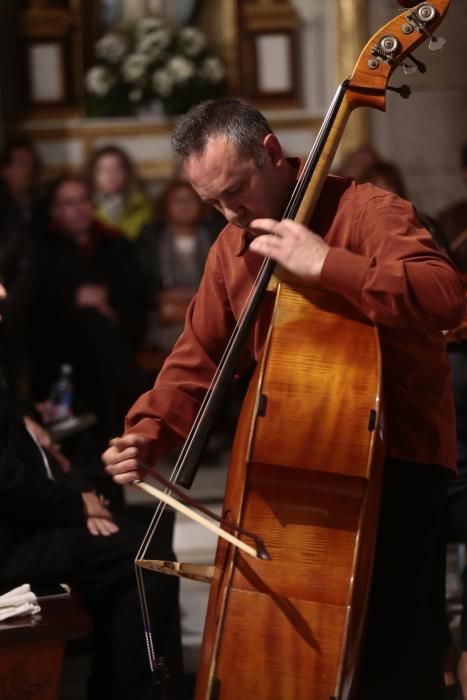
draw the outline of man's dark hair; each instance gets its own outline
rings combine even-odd
[[[209,140],[215,136],[223,136],[235,146],[239,154],[245,157],[253,158],[260,168],[264,162],[264,154],[261,146],[264,138],[267,134],[272,133],[272,129],[264,116],[252,106],[242,100],[230,98],[221,98],[205,101],[195,106],[177,120],[172,137],[172,145],[174,157],[178,164],[182,165],[193,155],[201,155],[204,151]]]
[[[34,162],[35,174],[38,175],[42,166],[38,153],[33,143],[25,136],[20,135],[11,138],[4,146],[0,153],[0,170],[7,167],[11,164],[15,151],[22,150],[29,152]]]

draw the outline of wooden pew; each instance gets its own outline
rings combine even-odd
[[[32,697],[36,700],[58,700],[63,657],[67,640],[85,637],[91,630],[91,621],[88,614],[78,596],[74,593],[67,597],[40,599],[41,612],[37,615],[14,618],[0,622],[0,700],[12,700]]]

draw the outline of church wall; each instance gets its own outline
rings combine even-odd
[[[467,0],[452,0],[451,7],[439,30],[447,40],[446,48],[437,52],[429,52],[426,41],[415,54],[427,64],[427,74],[406,77],[399,69],[392,77],[391,84],[409,83],[412,89],[412,96],[408,101],[388,92],[386,114],[363,108],[352,116],[337,157],[337,164],[344,153],[366,140],[373,144],[382,156],[400,166],[407,183],[409,195],[420,209],[432,215],[453,200],[465,196],[459,167],[460,144],[467,138],[467,87],[465,26],[467,22]],[[339,82],[349,74],[367,38],[402,9],[394,0],[372,2],[366,0],[289,0],[297,14],[300,63],[300,104],[289,106],[268,106],[263,109],[283,142],[286,152],[305,156],[311,146],[325,112]],[[29,119],[22,125],[37,142],[44,161],[51,173],[64,167],[80,169],[95,146],[111,141],[126,147],[143,177],[152,182],[164,181],[172,172],[170,137],[173,121],[156,114],[134,119],[87,119],[78,115],[52,119]],[[222,27],[222,9],[234,7],[233,0],[201,0],[196,17],[203,29],[209,30],[208,18],[217,10],[215,27]],[[278,60],[273,51],[267,58],[272,73],[280,68],[273,63]],[[215,49],[226,31],[225,26],[217,36],[211,36]]]
[[[426,63],[427,71],[424,75],[405,76],[399,69],[390,82],[396,86],[407,82],[412,87],[412,95],[407,101],[394,94],[388,94],[386,113],[378,113],[372,110],[370,121],[370,139],[382,156],[400,166],[407,184],[409,196],[422,211],[434,216],[443,208],[453,201],[465,198],[465,185],[462,180],[460,169],[460,147],[467,138],[467,42],[466,34],[467,20],[467,2],[463,0],[452,0],[450,9],[436,33],[446,39],[447,43],[441,51],[429,51],[426,42],[415,52],[415,56]],[[369,2],[368,7],[370,31],[374,32],[378,26],[385,22],[396,5],[392,0],[384,0],[380,2]]]

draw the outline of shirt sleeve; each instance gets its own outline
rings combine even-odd
[[[459,326],[465,316],[465,300],[461,279],[454,265],[436,247],[429,234],[419,221],[412,204],[396,196],[384,194],[372,197],[355,220],[350,249],[336,247],[329,250],[322,269],[320,283],[323,288],[340,293],[374,323],[390,327],[414,326],[427,330],[445,330]]]
[[[210,385],[228,339],[233,331],[235,322],[231,309],[218,257],[217,248],[215,243],[209,252],[203,277],[197,293],[188,308],[183,332],[163,366],[152,389],[141,396],[128,412],[125,422],[125,431],[142,435],[151,440],[147,458],[153,462],[180,446],[189,431],[206,392]]]

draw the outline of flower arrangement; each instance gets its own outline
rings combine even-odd
[[[162,18],[144,17],[102,36],[95,44],[96,63],[85,74],[85,92],[87,113],[91,116],[123,116],[141,113],[159,101],[165,114],[180,114],[202,100],[221,95],[225,89],[225,69],[221,60],[208,49],[205,35],[195,26],[185,26],[173,31]]]

